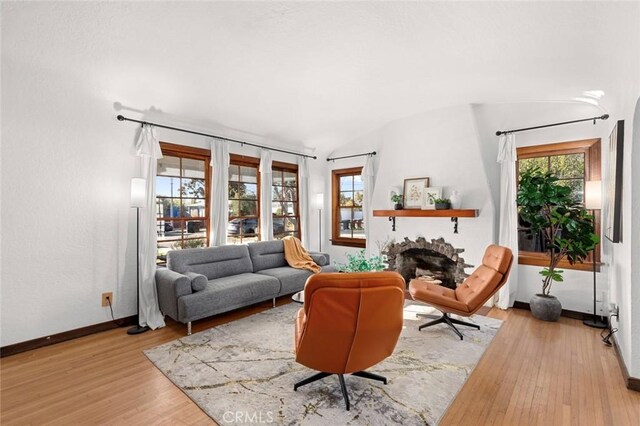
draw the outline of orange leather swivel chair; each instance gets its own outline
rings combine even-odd
[[[299,310],[296,317],[295,349],[297,363],[321,372],[294,384],[294,392],[300,387],[337,373],[347,410],[351,408],[343,374],[350,374],[387,383],[386,377],[363,371],[392,355],[403,326],[403,309],[405,290],[405,281],[397,272],[363,272],[361,273],[326,273],[313,275],[307,280],[304,291],[304,307]]]
[[[448,288],[429,281],[417,279],[411,281],[409,287],[410,293],[414,300],[420,301],[433,306],[442,312],[443,316],[424,315],[435,320],[419,326],[419,330],[440,323],[447,323],[462,340],[463,336],[454,324],[464,325],[481,329],[478,325],[463,321],[450,317],[451,313],[467,317],[473,314],[504,285],[508,278],[513,259],[512,253],[509,248],[491,244],[486,250],[482,260],[482,264],[454,290]]]

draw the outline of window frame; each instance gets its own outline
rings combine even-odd
[[[523,159],[582,153],[585,159],[584,176],[584,182],[592,180],[601,180],[601,138],[588,139],[522,147],[517,148],[516,176],[519,176],[519,160]],[[548,266],[549,259],[546,253],[540,252],[523,251],[519,250],[518,257],[518,264],[522,265],[541,266]],[[583,263],[576,263],[572,266],[565,258],[559,262],[558,267],[565,269],[591,271],[593,267],[592,253],[590,253]],[[595,221],[595,231],[597,235],[601,236],[601,208],[594,211]],[[601,244],[598,244],[595,254],[596,269],[598,272],[600,268],[601,252]]]
[[[332,217],[332,237],[331,241],[332,245],[352,247],[362,248],[366,248],[366,238],[350,238],[340,236],[340,182],[340,178],[346,176],[353,176],[360,175],[361,177],[363,167],[361,166],[342,169],[336,169],[332,170],[332,197],[331,201]],[[370,226],[370,223],[365,223],[365,226]]]
[[[160,142],[161,151],[163,156],[183,158],[201,161],[204,161],[204,165],[205,215],[196,219],[206,223],[206,228],[205,247],[209,247],[210,241],[211,222],[210,219],[210,191],[211,171],[209,166],[211,157],[209,150],[181,145],[165,142]],[[173,217],[158,217],[156,213],[156,226],[158,226],[158,222],[167,220],[184,222],[183,231],[188,225],[188,220],[194,221],[186,217],[181,217],[177,218]],[[195,238],[184,238],[184,231],[179,240],[166,240],[172,243],[182,243],[188,240],[202,239],[201,237]],[[156,170],[155,180],[158,176]],[[155,198],[159,199],[156,193]],[[160,244],[159,237],[157,244]],[[184,198],[180,195],[180,199]],[[181,175],[183,170],[180,170]]]
[[[260,227],[261,204],[260,200],[261,194],[261,178],[259,169],[260,159],[254,157],[236,154],[230,154],[230,166],[242,166],[256,168],[256,183],[257,187],[256,202],[256,214],[255,218],[257,222],[257,226],[260,231],[255,234],[257,241],[262,241],[262,231]],[[241,235],[241,231],[238,237],[240,241],[236,243],[230,243],[229,238],[228,229],[226,235],[228,244],[235,245],[246,244],[246,242],[250,242],[253,237],[246,237],[247,241],[242,241],[246,238]],[[228,212],[226,222],[227,228],[230,221],[234,219],[253,218],[253,216],[231,216]],[[229,191],[229,181],[227,187],[227,191]],[[230,173],[228,169],[226,173]]]
[[[294,203],[295,205],[295,214],[293,217],[296,219],[296,230],[293,231],[296,238],[301,239],[301,227],[300,204],[300,193],[299,189],[300,179],[298,165],[295,164],[277,161],[272,161],[272,175],[277,172],[286,172],[295,173],[296,177],[296,199]],[[278,201],[273,199],[273,181],[272,179],[271,188],[271,204],[270,213],[273,221],[276,218],[291,218],[292,216],[275,216],[273,209],[273,203]],[[280,239],[275,236],[275,228],[274,231],[274,239]]]

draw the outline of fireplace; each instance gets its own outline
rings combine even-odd
[[[474,266],[466,263],[460,255],[465,249],[455,248],[450,244],[445,242],[443,238],[433,239],[429,242],[424,237],[417,237],[414,242],[405,237],[403,242],[397,243],[393,242],[388,244],[383,252],[387,256],[388,264],[388,270],[396,271],[401,274],[407,283],[412,279],[421,276],[430,276],[441,281],[443,286],[454,289],[468,276],[463,269]]]

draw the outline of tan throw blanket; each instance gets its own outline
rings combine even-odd
[[[300,240],[292,236],[283,237],[284,249],[284,256],[289,266],[299,269],[306,269],[316,273],[321,272],[321,267],[314,262],[302,245]]]

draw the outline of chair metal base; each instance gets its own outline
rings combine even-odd
[[[298,388],[305,385],[316,381],[332,375],[333,373],[320,372],[312,376],[298,382],[294,384],[294,391],[297,391]],[[359,371],[351,374],[354,376],[380,381],[387,385],[387,378],[376,374],[364,371]],[[346,406],[346,410],[349,411],[350,409],[350,403],[347,390],[346,385],[343,374],[337,374],[339,381],[341,389]]]
[[[443,313],[442,317],[436,317],[432,315],[423,315],[432,318],[438,318],[434,320],[419,326],[419,332],[424,328],[432,326],[437,324],[444,323],[450,326],[453,330],[460,338],[460,340],[463,340],[463,336],[460,331],[456,328],[454,324],[462,325],[467,326],[473,327],[479,330],[481,328],[478,325],[453,318],[447,313]]]

